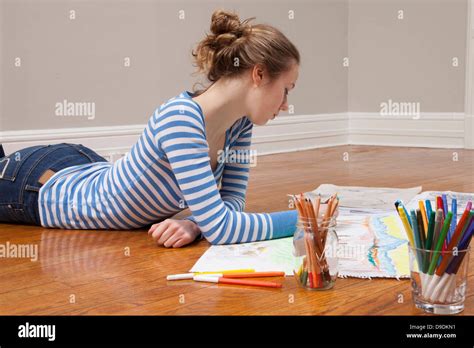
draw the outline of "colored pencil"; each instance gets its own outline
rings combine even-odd
[[[255,280],[240,279],[236,279],[220,277],[215,277],[207,275],[198,275],[194,277],[193,276],[193,280],[201,282],[206,282],[227,284],[238,285],[243,285],[261,287],[281,288],[282,284],[274,282],[261,281]]]
[[[303,224],[306,255],[303,258],[303,267],[301,272],[299,272],[299,280],[302,285],[314,288],[324,287],[326,283],[331,280],[331,276],[329,272],[329,267],[324,252],[327,234],[330,220],[336,212],[339,200],[336,193],[327,200],[327,206],[325,212],[320,219],[321,200],[321,196],[312,197],[308,194],[302,193],[298,195],[289,195],[293,200],[298,211],[299,221]]]

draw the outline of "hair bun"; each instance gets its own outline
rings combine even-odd
[[[223,10],[218,10],[213,13],[211,21],[211,28],[210,26],[211,31],[216,37],[220,35],[229,33],[233,34],[237,33],[241,31],[241,26],[240,19],[238,15],[234,13],[227,12]]]
[[[297,48],[286,38],[282,32],[271,26],[264,24],[248,24],[255,16],[241,21],[237,13],[218,8],[212,14],[209,33],[198,43],[196,48],[192,50],[192,55],[199,73],[205,73],[208,80],[214,82],[224,77],[237,76],[259,64],[264,65],[271,80],[288,70],[293,61],[300,62],[300,57]]]

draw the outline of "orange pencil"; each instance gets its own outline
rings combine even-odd
[[[238,285],[242,285],[262,287],[281,288],[282,284],[274,282],[260,281],[255,280],[237,279],[228,278],[220,277],[206,276],[202,276],[198,275],[192,279],[196,281],[207,282],[218,283]]]
[[[226,278],[248,278],[269,277],[278,277],[285,276],[285,272],[270,271],[268,272],[256,272],[248,273],[228,274],[224,274],[223,277]]]
[[[314,255],[313,248],[314,244],[309,241],[307,233],[309,231],[308,220],[309,217],[306,211],[305,203],[304,205],[303,200],[304,196],[302,192],[297,198],[296,195],[294,200],[298,211],[300,216],[306,220],[304,223],[305,233],[304,237],[306,249],[306,252],[308,256],[308,275],[310,282],[310,287],[314,287],[318,282],[318,277],[320,270],[318,273],[318,262]]]
[[[319,212],[321,200],[321,196],[317,195],[319,196],[313,201],[312,202],[314,213],[317,220],[319,216]]]
[[[305,209],[306,216],[308,217],[311,222],[313,235],[313,241],[316,243],[310,243],[311,247],[311,253],[312,263],[316,266],[315,270],[316,271],[312,274],[314,278],[313,283],[315,287],[320,287],[322,284],[322,266],[316,256],[322,254],[322,246],[321,241],[319,235],[318,227],[316,217],[315,219],[313,208],[310,200],[305,197],[303,202],[302,200],[302,204]],[[312,251],[313,248],[315,248],[315,252]]]

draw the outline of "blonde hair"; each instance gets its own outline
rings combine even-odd
[[[217,9],[212,15],[210,28],[211,32],[200,42],[192,53],[197,71],[193,74],[204,73],[211,84],[224,77],[236,76],[253,67],[257,64],[264,66],[271,80],[277,77],[282,73],[290,69],[292,63],[300,64],[300,54],[292,42],[280,31],[272,26],[264,24],[252,25],[248,23],[256,17],[254,17],[241,21],[237,14]],[[196,95],[202,94],[207,89],[195,91]]]

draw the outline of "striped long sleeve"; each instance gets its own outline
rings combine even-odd
[[[294,232],[296,221],[296,213],[292,211],[268,214],[264,213],[246,213],[242,212],[245,202],[245,193],[248,177],[248,163],[241,166],[226,164],[220,193],[210,165],[209,149],[206,137],[203,117],[192,108],[181,106],[180,111],[170,113],[163,109],[156,126],[156,139],[159,149],[165,154],[174,174],[185,201],[190,210],[204,237],[212,244],[226,244],[262,240],[289,235]],[[250,147],[249,137],[252,134],[250,125],[241,135],[236,146]]]

